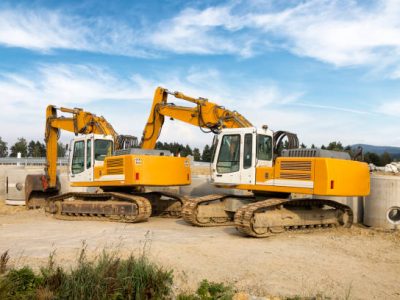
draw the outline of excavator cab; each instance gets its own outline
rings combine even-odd
[[[94,168],[103,166],[104,161],[107,156],[113,155],[114,149],[114,138],[110,135],[89,134],[78,137],[71,141],[71,147],[72,153],[70,154],[69,171],[69,178],[71,182],[89,182],[93,181]]]
[[[266,128],[258,129],[254,127],[248,127],[242,128],[224,129],[217,135],[217,139],[215,143],[215,153],[213,157],[212,168],[212,179],[216,185],[231,186],[235,186],[241,184],[256,184],[256,167],[264,166],[265,167],[272,167],[273,161],[273,132]]]

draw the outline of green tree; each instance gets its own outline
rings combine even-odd
[[[209,145],[205,145],[205,146],[202,153],[202,161],[207,162],[211,162],[212,154],[212,152]]]
[[[44,144],[38,141],[34,142],[35,141],[30,141],[28,145],[28,156],[31,157],[45,157],[46,155],[46,148]]]
[[[10,157],[17,157],[17,153],[20,152],[22,157],[26,157],[28,153],[28,148],[26,139],[22,138],[18,138],[17,142],[12,146],[10,150],[11,150]]]
[[[190,146],[188,145],[187,145],[184,147],[183,148],[181,144],[180,147],[180,153],[182,157],[185,157],[189,155],[193,155],[193,152]]]
[[[381,162],[379,155],[375,154],[377,153],[366,152],[364,156],[364,161],[368,163],[371,163],[377,166],[381,166],[382,165]]]
[[[201,156],[200,151],[198,148],[194,148],[193,151],[194,162],[195,161],[199,161],[201,160]]]
[[[66,155],[66,144],[62,144],[64,143],[59,142],[57,146],[57,149],[58,157],[65,157]],[[44,156],[46,156],[46,153],[44,153]]]
[[[29,142],[28,147],[28,156],[31,157],[37,157],[36,152],[36,145],[34,141],[33,140]]]
[[[46,155],[46,148],[45,144],[38,141],[36,143],[36,147],[39,149],[40,157],[45,157]]]
[[[308,147],[303,143],[301,143],[300,148],[303,148],[304,149]]]
[[[332,143],[331,141],[327,147],[327,150],[342,151],[344,150],[342,143],[339,140],[338,142],[334,141]]]
[[[390,154],[388,152],[384,152],[380,157],[381,164],[384,166],[391,163],[392,162],[392,158]]]
[[[8,150],[7,143],[5,141],[4,142],[0,136],[0,157],[6,157],[8,154]]]
[[[316,147],[313,143],[311,146],[311,149],[316,149]]]

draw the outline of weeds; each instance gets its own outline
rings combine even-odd
[[[218,283],[210,282],[204,279],[200,284],[195,294],[182,294],[177,297],[178,300],[229,300],[233,298],[234,294],[234,289],[231,287],[233,286],[225,285],[222,283]]]
[[[15,299],[23,300],[34,299],[45,300],[82,299],[92,299],[96,300],[111,299],[115,300],[126,299],[136,300],[157,299],[200,300],[232,300],[236,291],[232,286],[221,283],[210,282],[206,280],[201,281],[195,293],[174,295],[172,291],[173,279],[173,271],[164,269],[148,260],[145,250],[137,257],[131,255],[124,260],[115,253],[103,250],[95,259],[90,260],[87,256],[87,246],[84,242],[78,254],[75,267],[66,270],[55,263],[55,251],[50,253],[47,264],[35,273],[31,268],[26,266],[18,269],[11,269],[6,272],[7,263],[9,259],[8,251],[4,252],[0,259],[0,265],[4,273],[0,276],[0,299],[4,300]],[[287,300],[298,300],[302,299],[313,300],[330,299],[318,295],[314,297],[302,297],[298,296],[283,298]],[[346,294],[346,299],[349,299],[351,287]]]
[[[13,269],[0,278],[0,299],[117,299],[164,299],[170,295],[173,279],[172,271],[166,271],[157,265],[150,262],[144,255],[137,258],[132,255],[126,259],[122,259],[105,251],[94,260],[86,259],[86,247],[82,247],[78,257],[76,267],[68,271],[56,265],[54,261],[54,252],[50,254],[47,265],[36,275],[29,266],[18,269]]]
[[[0,274],[4,274],[5,273],[7,269],[7,265],[10,257],[9,256],[8,250],[6,250],[0,257]]]

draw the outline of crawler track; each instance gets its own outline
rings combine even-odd
[[[198,210],[200,205],[222,205],[222,201],[229,196],[225,195],[218,194],[214,194],[188,200],[184,205],[182,211],[182,216],[184,220],[190,224],[197,226],[203,227],[216,226],[226,226],[235,224],[232,217],[225,213],[226,217],[222,212],[220,216],[199,217]],[[223,207],[220,208],[223,210]]]
[[[177,194],[169,192],[161,191],[153,192],[137,194],[147,199],[151,202],[152,208],[152,215],[170,218],[178,218],[182,217],[182,210],[184,205],[188,199],[184,196]]]
[[[252,237],[267,237],[285,231],[294,230],[299,231],[306,230],[308,231],[314,228],[331,227],[351,227],[353,220],[353,211],[347,206],[334,201],[328,200],[300,199],[302,200],[278,199],[270,199],[245,205],[236,212],[234,220],[235,225],[239,232]],[[296,207],[319,207],[328,206],[334,209],[336,214],[336,218],[325,218],[322,213],[319,221],[318,218],[318,213],[324,212],[321,210],[310,211],[309,214],[316,214],[312,220],[306,218],[297,223],[292,222],[290,221],[280,220],[280,224],[276,224],[272,227],[256,227],[256,214],[261,214],[269,210],[274,213],[284,205],[289,209]],[[263,224],[269,224],[267,222]]]
[[[47,203],[46,212],[54,214],[54,218],[65,220],[93,220],[125,222],[134,223],[148,220],[152,213],[151,204],[149,200],[141,196],[122,193],[108,192],[103,193],[68,193],[48,198]],[[71,198],[75,199],[71,201],[67,201]]]

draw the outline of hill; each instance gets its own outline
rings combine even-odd
[[[388,152],[392,157],[393,158],[400,158],[400,147],[388,146],[378,146],[366,144],[356,144],[351,146],[353,150],[354,149],[355,149],[359,146],[361,146],[363,148],[363,152],[365,153],[370,152],[375,153],[379,155],[383,154],[384,152]]]

